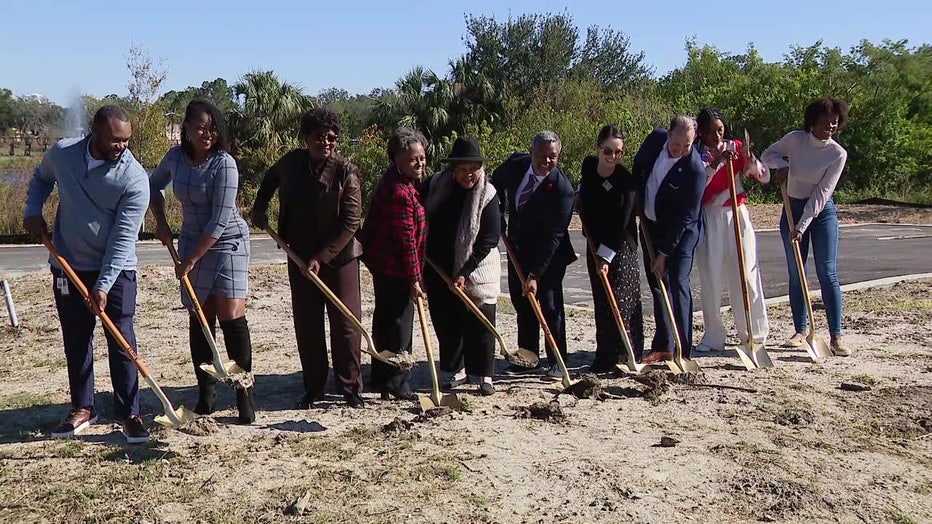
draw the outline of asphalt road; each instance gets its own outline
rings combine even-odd
[[[920,273],[932,273],[932,226],[886,225],[859,225],[842,227],[839,249],[839,275],[842,285],[888,277]],[[759,260],[764,281],[765,294],[768,298],[787,294],[787,280],[786,263],[778,231],[759,231],[757,235]],[[0,246],[0,278],[9,278],[26,273],[47,271],[47,255],[43,246],[14,246]],[[580,256],[579,260],[568,267],[564,285],[565,301],[568,305],[587,306],[591,304],[591,292],[583,252],[585,242],[579,231],[571,231],[571,240]],[[285,256],[268,237],[262,235],[252,239],[252,264],[284,263]],[[137,252],[141,265],[170,264],[167,250],[157,242],[151,241],[137,244]],[[650,312],[651,304],[645,280],[642,274],[642,293],[646,310]],[[812,290],[819,287],[811,262],[809,266],[809,282]],[[694,272],[693,285],[698,310],[698,274]],[[503,270],[503,291],[507,293],[507,286]],[[726,296],[722,304],[728,304]]]

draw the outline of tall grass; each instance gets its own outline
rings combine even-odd
[[[10,181],[0,181],[0,235],[17,235],[25,233],[22,226],[28,183],[31,175],[24,173],[16,173]],[[180,202],[172,196],[170,187],[165,191],[166,209],[166,216],[173,231],[179,232],[182,220],[182,211]],[[53,226],[58,204],[58,193],[56,189],[52,194],[43,209],[43,215],[49,226]],[[271,224],[275,227],[278,210],[278,200],[277,195],[270,204],[269,215]],[[142,231],[146,233],[152,233],[155,229],[155,224],[151,213],[147,212]],[[246,216],[252,205],[252,198],[247,201],[243,200],[239,202],[240,211]]]

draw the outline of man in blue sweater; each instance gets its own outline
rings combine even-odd
[[[94,404],[93,337],[97,313],[105,311],[132,347],[137,347],[133,325],[137,288],[135,243],[149,202],[149,187],[146,172],[126,147],[132,133],[128,115],[120,108],[109,104],[96,112],[89,137],[65,139],[54,145],[45,156],[30,181],[23,224],[25,230],[40,240],[49,234],[41,209],[57,184],[59,191],[59,202],[55,221],[53,243],[89,290],[89,298],[84,300],[55,261],[51,259],[54,295],[61,325],[71,393],[71,409],[69,414],[50,435],[54,438],[72,437],[98,420]],[[129,443],[148,442],[149,435],[139,414],[137,369],[115,339],[107,332],[109,363],[114,393],[114,412]]]

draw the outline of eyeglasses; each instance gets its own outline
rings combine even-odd
[[[624,152],[624,150],[623,149],[619,149],[603,148],[602,150],[602,154],[606,156],[623,156]]]
[[[208,127],[200,126],[194,128],[194,131],[202,135],[215,135],[219,132],[216,127]]]
[[[329,133],[327,134],[316,134],[312,136],[314,140],[321,143],[325,142],[333,144],[338,141],[338,134]]]

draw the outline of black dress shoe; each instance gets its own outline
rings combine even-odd
[[[325,393],[321,391],[314,393],[305,393],[296,403],[296,409],[308,409],[313,406],[313,404],[323,399]]]
[[[344,398],[349,408],[363,408],[365,405],[364,399],[357,393],[348,393],[344,394]]]
[[[406,400],[410,401],[417,400],[417,394],[413,392],[407,382],[408,380],[409,372],[401,372],[392,377],[380,388],[381,396],[382,400],[388,400],[392,397],[401,400]]]
[[[479,387],[479,391],[480,395],[485,396],[489,396],[495,394],[495,389],[493,384],[486,382],[482,382]]]
[[[459,378],[451,377],[450,379],[441,384],[440,389],[444,391],[449,391],[461,385],[465,384],[468,380],[468,376],[463,376],[465,377]]]
[[[601,361],[595,360],[590,366],[589,370],[593,373],[605,373],[616,370],[617,360],[615,363],[611,363],[608,361]]]

